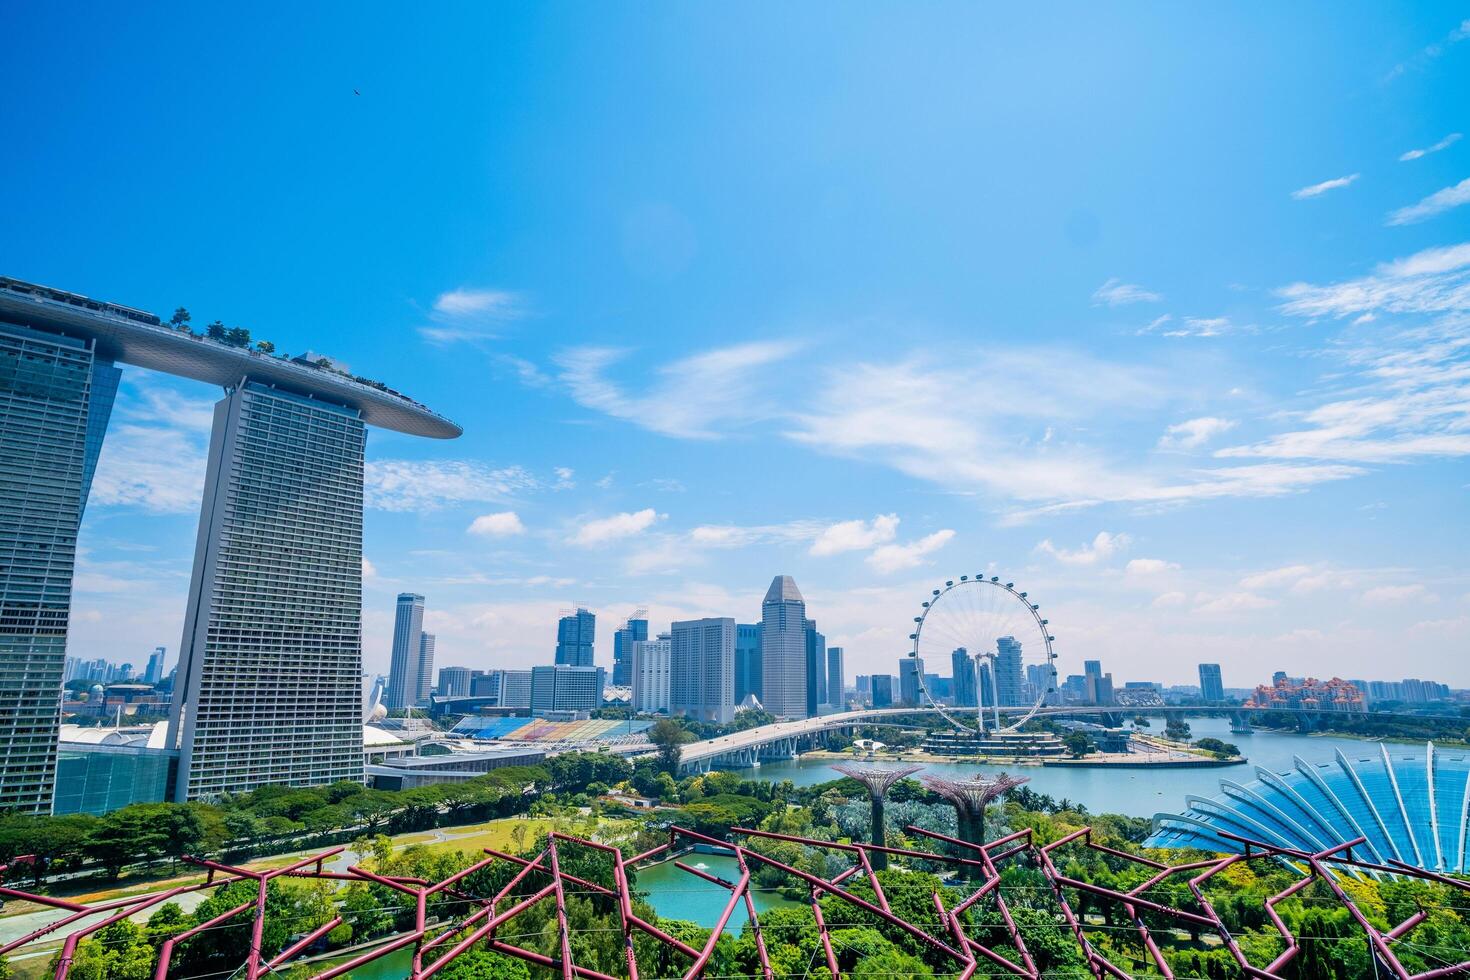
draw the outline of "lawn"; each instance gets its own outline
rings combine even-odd
[[[476,853],[487,847],[502,851],[513,852],[533,844],[537,837],[553,829],[579,836],[586,836],[590,830],[601,841],[633,831],[638,825],[637,821],[601,819],[593,822],[585,818],[528,818],[512,817],[456,828],[444,828],[444,834],[450,839],[425,845],[432,850],[455,850]],[[516,828],[524,828],[524,834],[519,845],[515,837]]]

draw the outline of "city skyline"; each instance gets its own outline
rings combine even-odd
[[[22,194],[12,219],[28,233],[0,243],[0,272],[167,314],[176,306],[252,329],[293,353],[320,350],[427,402],[467,428],[453,446],[375,432],[367,443],[363,621],[365,667],[387,672],[394,595],[408,589],[436,597],[425,619],[442,663],[523,669],[543,662],[556,612],[581,599],[612,625],[646,605],[652,625],[724,615],[751,624],[771,574],[792,574],[850,674],[890,670],[926,590],[961,572],[996,571],[1023,584],[1051,613],[1062,674],[1101,658],[1119,678],[1191,683],[1197,662],[1218,662],[1231,680],[1294,674],[1369,676],[1387,648],[1405,673],[1469,685],[1470,579],[1467,575],[1465,347],[1470,234],[1451,193],[1470,172],[1458,102],[1470,53],[1451,5],[1413,11],[1220,10],[1199,45],[1167,43],[1200,30],[1188,11],[1152,10],[1125,26],[1096,10],[1045,30],[1027,13],[953,10],[947,32],[865,11],[824,38],[812,13],[797,13],[781,38],[731,25],[753,62],[706,43],[662,46],[617,10],[565,25],[529,12],[474,12],[484,30],[448,30],[432,11],[424,28],[442,41],[434,63],[360,57],[320,43],[339,25],[314,12],[278,53],[278,71],[254,84],[198,70],[182,85],[166,52],[233,64],[270,26],[201,32],[212,11],[98,17],[76,29],[117,42],[58,50],[54,12],[28,8],[15,17],[16,53],[0,74],[40,117],[73,119],[0,164]],[[124,369],[79,537],[68,655],[125,662],[181,636],[215,387]],[[458,93],[486,38],[510,66],[536,51],[549,91],[510,77]],[[875,65],[895,36],[932,49],[931,74],[918,80]],[[126,165],[173,142],[231,164],[161,172]],[[713,15],[689,9],[657,14],[666,30],[701,38]],[[392,51],[391,31],[355,24],[356,51]],[[279,223],[252,221],[240,200],[291,202]],[[274,165],[285,132],[303,152],[299,174]],[[598,70],[607,43],[632,56],[613,78]],[[219,104],[236,107],[238,126],[214,126]],[[727,139],[758,123],[774,139]],[[918,116],[896,110],[955,92]],[[424,111],[455,123],[420,131]],[[365,203],[403,200],[388,218]]]

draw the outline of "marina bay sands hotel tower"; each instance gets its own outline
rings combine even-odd
[[[328,366],[228,345],[169,327],[149,313],[0,277],[0,810],[49,813],[55,780],[60,704],[77,536],[123,364],[220,385],[226,393],[216,407],[167,745],[178,752],[175,800],[207,799],[267,783],[310,785],[362,779],[361,676],[361,591],[364,450],[368,425],[434,438],[460,436],[460,427],[384,385],[344,375]]]

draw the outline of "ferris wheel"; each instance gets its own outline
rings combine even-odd
[[[1012,583],[981,575],[947,582],[924,602],[921,615],[914,617],[913,648],[909,655],[924,664],[955,663],[956,706],[946,705],[932,694],[920,663],[913,668],[922,699],[955,727],[981,736],[987,729],[986,712],[991,711],[991,731],[1013,731],[1029,720],[1056,689],[1056,668],[1049,623],[1024,591],[1017,591]],[[1001,724],[1000,708],[1015,709],[1010,724]]]

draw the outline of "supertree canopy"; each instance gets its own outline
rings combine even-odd
[[[869,791],[871,802],[871,827],[870,840],[876,847],[883,847],[886,843],[884,808],[884,796],[895,782],[920,770],[922,766],[908,765],[891,768],[870,767],[853,764],[841,764],[832,767],[837,771],[863,784]],[[883,851],[877,851],[872,854],[876,868],[887,868],[887,858]]]
[[[920,778],[925,787],[943,797],[956,808],[959,840],[979,846],[985,844],[985,811],[989,804],[1015,787],[1029,781],[1029,777],[1016,777],[1003,773],[993,776],[979,775],[965,779],[950,779],[927,775]]]

